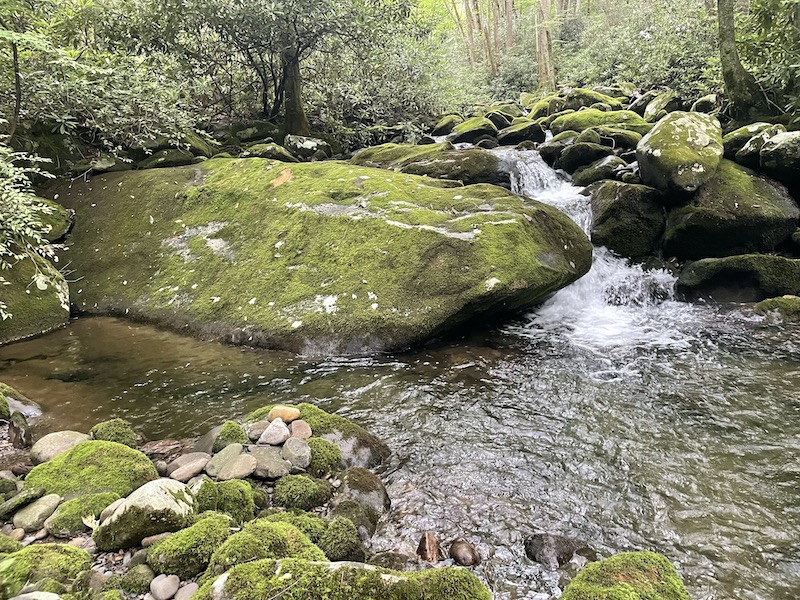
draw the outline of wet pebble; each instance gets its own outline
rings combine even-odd
[[[425,531],[422,536],[416,551],[416,553],[423,560],[431,563],[435,563],[439,561],[440,553],[440,545],[433,531]]]
[[[175,596],[175,600],[188,600],[198,591],[199,587],[197,583],[191,582],[184,586],[179,589]]]
[[[292,422],[289,426],[290,432],[293,438],[307,439],[312,437],[313,433],[311,427],[306,421],[302,420],[297,420]]]
[[[155,600],[170,600],[175,595],[179,588],[180,580],[177,575],[168,575],[162,574],[153,579],[150,584],[150,593]]]
[[[449,555],[458,565],[465,566],[476,566],[480,564],[481,558],[479,554],[473,545],[465,540],[459,539],[452,543],[449,551]]]
[[[277,418],[272,421],[259,438],[257,443],[261,445],[268,445],[277,446],[282,444],[288,440],[290,435],[289,429],[281,418]]]

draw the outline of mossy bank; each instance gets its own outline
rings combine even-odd
[[[580,229],[556,209],[520,198],[496,186],[478,185],[452,189],[433,179],[332,162],[290,165],[258,158],[244,159],[213,159],[201,165],[105,175],[53,189],[59,201],[76,210],[77,218],[68,253],[75,271],[70,292],[73,309],[86,313],[127,315],[237,343],[319,354],[329,352],[346,353],[404,348],[440,334],[476,316],[527,307],[582,276],[590,267],[591,245]]]

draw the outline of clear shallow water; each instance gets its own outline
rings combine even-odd
[[[743,310],[688,306],[670,298],[671,277],[661,272],[647,274],[598,249],[592,272],[517,322],[444,345],[395,356],[311,360],[286,354],[249,351],[202,342],[114,319],[79,319],[60,332],[0,349],[0,378],[41,402],[46,412],[39,429],[86,429],[105,417],[124,416],[149,438],[198,435],[211,426],[271,402],[309,401],[354,418],[385,439],[394,453],[384,472],[394,504],[373,542],[373,549],[413,552],[422,530],[433,529],[444,542],[462,536],[476,542],[485,560],[480,572],[500,599],[535,599],[557,593],[557,579],[524,557],[523,538],[536,530],[582,537],[603,555],[627,549],[653,549],[666,553],[680,569],[694,599],[797,599],[800,581],[800,327],[766,325]],[[556,204],[586,226],[587,200],[526,153],[507,156],[521,192]]]

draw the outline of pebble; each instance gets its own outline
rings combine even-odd
[[[199,587],[197,583],[192,582],[180,588],[175,596],[175,600],[188,600],[198,591]]]
[[[257,422],[249,426],[247,430],[247,434],[251,441],[256,442],[261,436],[270,424],[270,420],[266,419]]]
[[[243,479],[251,475],[256,469],[258,465],[256,458],[248,454],[241,454],[232,461],[227,462],[218,472],[217,478],[223,481],[237,479]]]
[[[452,543],[449,551],[449,555],[458,565],[465,566],[476,566],[480,564],[481,558],[479,554],[473,545],[465,540],[459,539]]]
[[[169,537],[173,533],[169,532],[162,533],[146,537],[142,539],[141,546],[145,548],[149,547]]]
[[[425,531],[420,541],[416,551],[417,555],[427,562],[434,563],[439,562],[440,550],[440,546],[435,534],[431,531]]]
[[[25,532],[23,529],[19,528],[14,528],[9,535],[9,537],[16,541],[21,542],[25,536]]]
[[[194,461],[184,465],[177,469],[176,469],[169,474],[170,478],[174,479],[181,482],[187,482],[194,477],[201,473],[208,463],[211,457],[199,458]]]
[[[168,466],[165,460],[157,460],[153,463],[159,475],[162,477],[166,476],[168,471]]]
[[[228,463],[233,461],[244,451],[244,447],[241,444],[235,443],[227,446],[213,456],[211,460],[206,465],[205,469],[209,476],[214,477],[218,477],[220,470]]]
[[[270,445],[275,446],[280,445],[287,441],[291,435],[288,428],[282,419],[283,418],[278,417],[270,423],[270,424],[259,438],[257,443],[260,445]]]
[[[257,461],[257,466],[254,472],[255,477],[267,479],[277,479],[290,473],[291,463],[283,459],[279,449],[271,446],[265,447],[251,446],[249,449],[251,454]]]
[[[294,466],[300,469],[305,469],[311,464],[311,449],[309,445],[305,440],[297,438],[289,438],[282,447],[281,454],[283,458]]]
[[[282,405],[275,405],[270,411],[268,417],[271,422],[279,418],[285,423],[290,423],[300,418],[300,410],[295,407],[293,407]]]
[[[43,528],[36,532],[33,538],[34,541],[39,541],[44,539],[48,537],[49,533],[49,531],[45,528]]]
[[[166,474],[170,475],[177,470],[196,461],[204,459],[206,462],[211,459],[211,455],[204,452],[189,452],[191,453],[184,454],[178,457],[173,461],[167,465]]]
[[[311,427],[306,421],[302,420],[296,420],[291,423],[289,427],[292,438],[299,438],[305,440],[312,437],[313,433]]]
[[[170,600],[175,595],[179,588],[180,580],[177,575],[168,575],[162,574],[153,579],[150,584],[150,592],[154,600]]]

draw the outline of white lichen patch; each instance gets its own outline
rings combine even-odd
[[[229,244],[226,240],[219,238],[212,237],[224,228],[228,224],[225,222],[211,222],[204,226],[188,227],[184,224],[184,231],[180,234],[166,239],[161,243],[169,248],[179,256],[186,262],[190,262],[196,258],[192,253],[189,247],[190,240],[197,237],[203,239],[206,245],[214,254],[232,262],[234,256]]]
[[[488,291],[492,291],[497,285],[501,283],[500,279],[493,277],[492,277],[485,282],[486,290]]]

